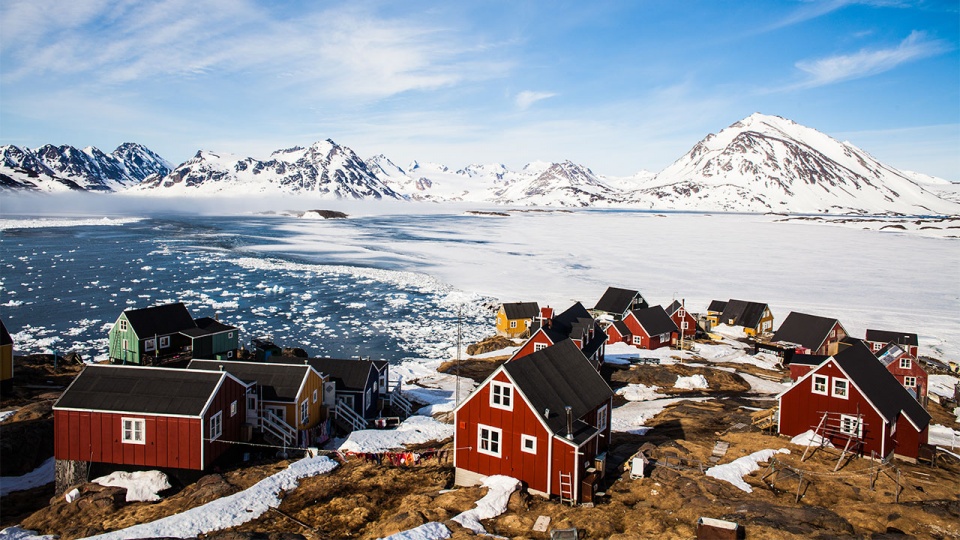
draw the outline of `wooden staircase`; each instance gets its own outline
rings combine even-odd
[[[265,437],[272,437],[279,444],[285,447],[291,447],[296,446],[297,440],[297,431],[283,420],[271,410],[265,409],[260,416],[260,424],[261,430]]]
[[[337,405],[333,412],[335,421],[344,429],[348,431],[362,430],[367,428],[367,421],[350,407],[345,400],[338,400]]]

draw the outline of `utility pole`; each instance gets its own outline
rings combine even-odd
[[[460,375],[461,353],[462,318],[462,305],[458,306],[457,325],[457,345],[456,368],[456,380],[455,403],[455,407],[459,405],[460,397]]]

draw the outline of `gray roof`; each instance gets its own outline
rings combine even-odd
[[[833,357],[836,362],[877,409],[882,416],[890,422],[896,421],[896,416],[901,412],[908,416],[921,431],[929,424],[931,417],[913,396],[898,381],[874,355],[863,342],[853,344]]]
[[[622,314],[632,308],[634,298],[638,297],[642,300],[639,291],[624,289],[613,287],[608,287],[595,306],[594,310],[607,313]]]
[[[506,316],[508,320],[525,319],[532,319],[538,317],[540,313],[539,305],[535,302],[514,302],[512,303],[506,303],[502,304]]]
[[[572,407],[573,419],[578,420],[599,405],[607,402],[614,393],[601,376],[577,347],[569,339],[513,361],[503,364],[503,368],[515,382],[519,390],[527,399],[537,415],[543,420],[554,434],[566,435],[565,405]],[[581,443],[596,432],[595,428],[579,421],[574,424],[574,442]],[[544,415],[548,409],[550,415]]]
[[[187,365],[188,369],[195,369],[209,371],[225,371],[247,384],[256,383],[259,397],[265,401],[295,402],[299,390],[311,367],[303,363],[297,364],[279,364],[269,363],[194,359]]]
[[[317,358],[304,359],[317,371],[323,375],[328,375],[336,384],[338,390],[345,390],[364,391],[371,372],[377,370],[372,360],[352,359]]]
[[[814,351],[818,350],[827,339],[831,331],[838,321],[834,319],[791,311],[770,340],[774,342],[782,341],[799,344]]]
[[[918,346],[918,335],[914,333],[909,333],[890,331],[874,330],[868,329],[866,332],[866,341],[888,343],[893,342],[901,345]]]
[[[202,414],[207,403],[220,385],[226,373],[169,368],[99,365],[87,365],[56,402],[53,408],[68,409],[84,409],[100,411],[164,415],[198,416]]]
[[[657,305],[649,308],[631,311],[640,325],[650,336],[680,331],[676,324],[667,314],[661,306]]]
[[[727,302],[720,318],[720,323],[729,324],[730,318],[734,320],[733,325],[749,328],[755,328],[759,325],[764,313],[768,306],[764,303],[745,301],[732,299]]]
[[[713,300],[708,306],[707,310],[713,312],[719,312],[717,313],[723,312],[726,306],[727,301]]]
[[[145,308],[128,310],[123,312],[137,336],[142,339],[156,335],[167,335],[193,328],[197,326],[184,304],[180,302]]]

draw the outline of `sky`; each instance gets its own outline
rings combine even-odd
[[[128,141],[141,143],[178,165],[201,149],[266,159],[272,151],[331,138],[365,158],[382,153],[403,168],[415,160],[459,168],[472,163],[502,163],[517,170],[528,162],[572,160],[604,175],[621,176],[663,169],[704,138],[755,112],[781,116],[856,145],[888,165],[960,182],[960,4],[956,1],[841,0],[695,1],[409,1],[99,0],[5,0],[0,3],[0,144],[95,146],[107,152]]]

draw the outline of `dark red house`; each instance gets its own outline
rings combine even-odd
[[[630,311],[622,321],[630,333],[630,343],[638,348],[651,350],[675,344],[679,331],[678,327],[661,306],[657,305],[649,308]]]
[[[779,431],[781,435],[795,436],[810,430],[818,430],[818,434],[827,438],[836,446],[843,448],[852,439],[851,449],[860,455],[881,459],[892,455],[914,461],[918,457],[920,444],[927,444],[928,427],[931,417],[917,401],[876,358],[867,346],[861,342],[856,342],[839,353],[828,358],[799,379],[794,385],[779,396]]]
[[[906,353],[916,358],[918,355],[918,335],[914,333],[910,333],[876,330],[867,329],[865,336],[865,340],[875,353],[878,352],[890,343],[895,343]]]
[[[798,312],[791,312],[770,339],[770,343],[783,343],[800,345],[805,353],[819,355],[835,355],[839,350],[839,344],[848,334],[838,320],[830,318],[806,314]]]
[[[518,359],[568,339],[572,341],[598,370],[603,361],[607,336],[603,329],[583,306],[578,301],[565,311],[550,318],[543,318],[534,322],[531,328],[531,336],[511,358],[510,361]]]
[[[231,446],[223,441],[240,442],[245,418],[245,385],[224,371],[205,371],[167,368],[106,365],[89,365],[78,375],[53,406],[55,434],[55,459],[64,460],[204,471]]]
[[[557,344],[516,360],[504,363],[455,409],[455,450],[456,484],[475,485],[490,475],[507,475],[521,480],[531,492],[545,496],[558,495],[567,500],[591,501],[597,483],[603,475],[610,438],[610,418],[613,392],[575,344],[568,339]]]
[[[928,374],[916,357],[903,349],[900,345],[891,342],[876,353],[878,359],[887,369],[922,405],[926,406],[928,389]]]
[[[665,310],[667,314],[678,328],[680,333],[686,337],[691,337],[695,336],[697,329],[697,321],[689,311],[687,311],[683,303],[675,300]]]

